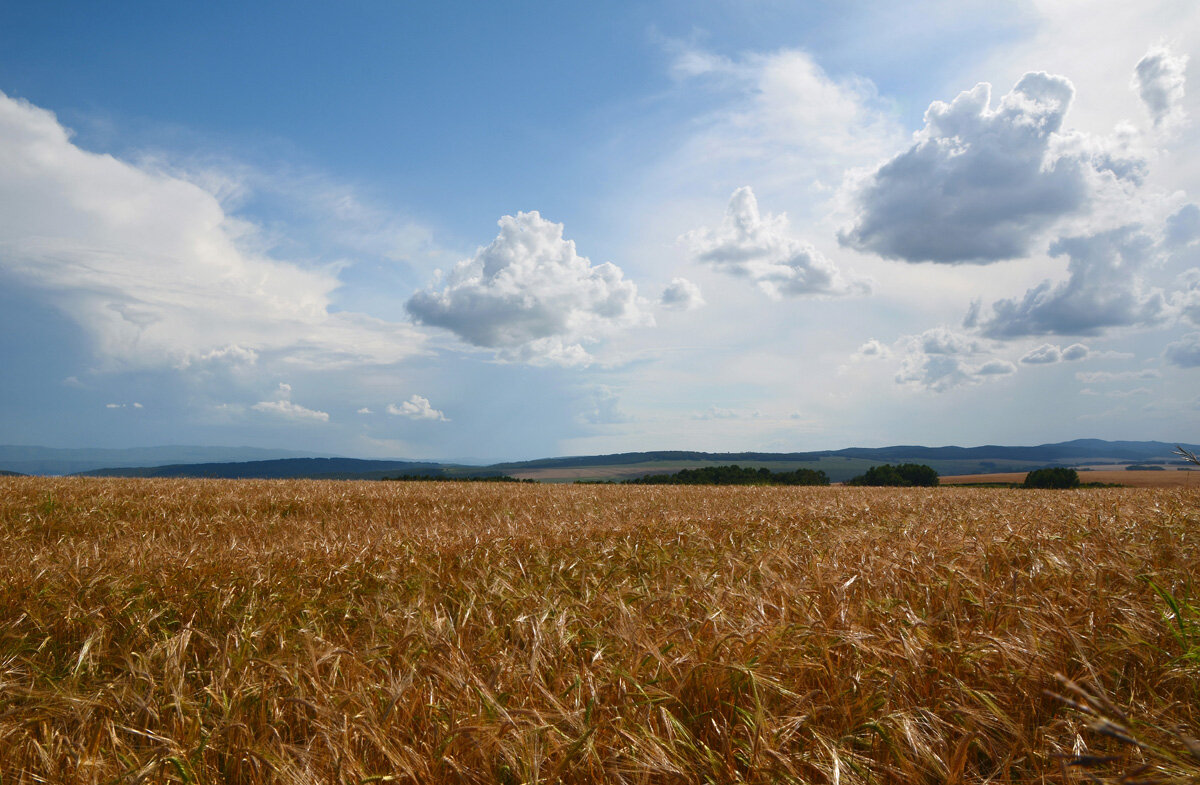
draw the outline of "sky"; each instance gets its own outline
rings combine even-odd
[[[1200,60],[1200,7],[1193,0],[946,2],[728,0],[590,3],[510,2],[43,3],[0,5],[0,442],[77,448],[185,444],[272,447],[350,456],[486,461],[644,450],[793,451],[901,444],[1036,444],[1081,438],[1200,441],[1200,89],[1189,83]]]

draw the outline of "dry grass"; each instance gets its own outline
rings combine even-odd
[[[1200,560],[1200,493],[1179,490],[997,491],[985,489],[721,488],[3,478],[0,491],[0,783],[64,782],[632,782],[994,783],[1057,782],[1150,766],[1140,776],[1194,783],[1200,758],[1186,747],[1200,720],[1200,641],[1194,592]]]

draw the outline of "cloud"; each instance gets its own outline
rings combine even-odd
[[[988,357],[988,349],[983,343],[940,326],[917,335],[905,336],[898,341],[898,352],[900,356],[900,368],[895,377],[896,383],[934,392],[944,392],[956,387],[980,383],[986,380],[1016,373],[1016,366],[1006,360]]]
[[[333,273],[276,259],[253,247],[261,244],[258,228],[227,214],[216,196],[175,174],[80,149],[53,114],[0,92],[0,274],[20,282],[85,329],[98,355],[116,364],[140,367],[162,365],[184,366],[200,358],[220,359],[220,353],[238,346],[242,359],[267,354],[322,367],[352,363],[392,363],[419,352],[422,338],[410,325],[386,322],[350,312],[330,312],[330,294],[341,284]]]
[[[109,403],[105,405],[105,408],[110,409],[122,409],[127,408],[140,409],[144,408],[142,404],[138,402],[134,402],[130,404],[118,403]]]
[[[1156,127],[1179,125],[1184,119],[1183,103],[1186,80],[1187,55],[1175,55],[1166,47],[1158,46],[1151,49],[1136,65],[1132,85],[1149,112]]]
[[[259,353],[253,349],[243,347],[236,344],[231,344],[224,347],[214,349],[198,356],[193,360],[205,363],[224,363],[230,365],[241,365],[245,366],[257,364],[259,357]]]
[[[1032,350],[1024,356],[1020,358],[1020,362],[1026,364],[1052,364],[1061,362],[1062,358],[1062,353],[1059,347],[1049,344],[1044,344]]]
[[[1161,377],[1161,373],[1154,369],[1113,372],[1079,372],[1075,374],[1076,379],[1086,384],[1152,379]]]
[[[1155,392],[1145,387],[1139,387],[1127,390],[1115,390],[1105,393],[1108,397],[1123,398],[1147,395],[1151,395]]]
[[[497,353],[497,357],[505,362],[522,363],[539,366],[585,367],[592,363],[594,357],[579,343],[572,343],[559,336],[551,336],[530,341],[511,348],[500,349]]]
[[[993,304],[991,317],[981,324],[982,334],[999,339],[1036,335],[1098,335],[1110,328],[1153,323],[1164,314],[1166,303],[1161,291],[1144,287],[1137,273],[1153,258],[1154,240],[1137,226],[1129,226],[1095,234],[1060,239],[1050,247],[1051,256],[1069,256],[1068,279],[1057,284],[1046,281],[1027,291],[1021,299],[1000,300]]]
[[[729,58],[672,40],[666,45],[673,58],[671,73],[682,87],[703,91],[702,104],[716,108],[694,119],[695,130],[654,173],[655,183],[670,182],[687,191],[712,188],[713,183],[754,182],[765,188],[792,190],[798,185],[819,194],[841,180],[846,167],[865,166],[890,153],[904,137],[892,107],[880,99],[873,83],[860,77],[834,78],[824,71],[807,51],[788,49]]]
[[[295,420],[309,420],[323,422],[329,422],[330,416],[327,412],[310,409],[294,403],[290,399],[292,388],[289,384],[279,383],[274,400],[260,401],[249,408],[253,410],[276,415]]]
[[[294,419],[328,422],[329,418],[329,413],[310,409],[286,400],[277,400],[275,401],[264,401],[254,404],[251,408],[257,411],[267,412]]]
[[[434,288],[416,292],[406,303],[407,310],[419,323],[446,328],[471,345],[499,350],[501,359],[559,364],[585,364],[591,359],[582,344],[593,343],[614,329],[654,323],[650,315],[642,311],[635,284],[625,279],[620,268],[608,262],[593,266],[587,258],[578,255],[573,241],[563,239],[563,225],[543,219],[536,211],[500,218],[498,236],[486,247],[479,249],[473,257],[457,264],[440,292]]]
[[[699,420],[725,420],[748,419],[757,419],[762,417],[762,413],[756,410],[749,412],[711,405],[708,409],[701,412],[693,413],[692,419]]]
[[[1193,203],[1185,205],[1169,217],[1166,222],[1165,243],[1170,247],[1177,247],[1189,245],[1200,239],[1200,207]]]
[[[374,413],[369,407],[362,407],[356,410],[356,414],[365,415],[369,415]]]
[[[809,244],[790,237],[787,215],[761,215],[752,189],[746,185],[733,192],[722,223],[718,228],[702,228],[691,232],[681,238],[689,247],[697,260],[726,273],[751,280],[770,297],[814,295],[836,295],[869,291],[869,285],[863,280],[845,280],[835,265]]]
[[[1003,360],[992,360],[986,362],[975,370],[975,374],[979,376],[1001,376],[1015,373],[1017,369],[1015,365],[1009,361]]]
[[[1193,332],[1186,335],[1180,340],[1168,344],[1164,352],[1165,359],[1172,364],[1182,368],[1193,368],[1200,367],[1200,333]]]
[[[850,358],[854,360],[877,359],[884,359],[890,356],[891,352],[887,347],[876,339],[872,338],[860,346],[858,350]]]
[[[1077,361],[1086,358],[1090,351],[1088,347],[1078,343],[1070,345],[1064,349],[1052,344],[1046,343],[1032,350],[1020,358],[1021,363],[1034,365],[1059,363],[1065,361]]]
[[[964,263],[984,264],[1028,255],[1044,229],[1088,204],[1100,170],[1112,177],[1139,179],[1145,166],[1138,160],[1123,158],[1097,140],[1059,133],[1075,92],[1070,80],[1035,71],[1024,75],[995,108],[991,108],[991,86],[985,83],[960,94],[949,104],[936,100],[926,112],[924,129],[917,134],[915,143],[850,188],[859,213],[851,226],[838,236],[843,244],[889,258],[911,262]]]
[[[1184,318],[1196,325],[1200,325],[1200,269],[1193,268],[1184,272],[1178,277],[1175,289],[1172,293],[1172,304]]]
[[[1076,343],[1065,347],[1062,351],[1062,360],[1067,361],[1077,361],[1085,359],[1092,354],[1089,347],[1083,344]]]
[[[665,288],[659,300],[660,305],[672,310],[690,311],[704,306],[706,302],[703,297],[699,286],[684,278],[678,277],[672,279],[670,285]]]
[[[433,408],[427,398],[414,394],[408,400],[403,402],[398,406],[390,403],[387,407],[387,412],[392,415],[401,416],[416,420],[440,421],[444,422],[449,421],[442,412]]]
[[[600,385],[592,391],[588,407],[581,413],[579,419],[584,422],[595,424],[613,424],[627,422],[631,419],[628,414],[621,409],[619,395],[608,386]]]

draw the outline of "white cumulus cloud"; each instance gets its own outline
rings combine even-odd
[[[850,358],[856,360],[875,359],[886,359],[892,354],[889,348],[876,339],[872,338],[860,346],[858,350]]]
[[[694,230],[683,237],[697,260],[723,272],[748,279],[773,298],[809,295],[839,295],[870,290],[867,282],[856,279],[847,281],[836,266],[811,245],[791,237],[787,215],[761,215],[753,190],[747,185],[733,192],[721,226]]]
[[[0,92],[0,273],[22,283],[85,329],[100,357],[126,365],[185,365],[200,358],[245,362],[266,353],[309,364],[392,363],[417,352],[422,337],[410,326],[329,309],[330,296],[340,283],[331,271],[305,268],[251,249],[257,229],[227,214],[216,196],[175,174],[80,149],[52,113]]]
[[[1163,292],[1143,284],[1139,272],[1154,258],[1155,241],[1137,226],[1128,226],[1085,236],[1062,238],[1050,247],[1051,256],[1069,256],[1068,279],[1055,283],[1048,280],[1027,291],[1021,299],[1007,299],[994,302],[991,316],[981,322],[982,333],[1000,339],[1037,335],[1099,335],[1107,329],[1156,322],[1167,308]]]
[[[1133,80],[1133,86],[1149,112],[1155,125],[1159,127],[1176,125],[1184,119],[1183,103],[1186,81],[1187,55],[1176,55],[1167,47],[1155,46],[1136,65]]]
[[[392,415],[401,416],[416,420],[441,421],[448,421],[443,412],[433,408],[429,400],[422,396],[414,394],[410,398],[399,405],[391,404],[387,405],[387,412]]]
[[[1186,335],[1179,340],[1168,344],[1164,352],[1164,356],[1168,362],[1182,368],[1193,368],[1200,367],[1200,333],[1193,332]]]
[[[1189,203],[1182,207],[1167,219],[1164,242],[1169,246],[1177,248],[1193,244],[1200,240],[1200,207],[1193,203]]]
[[[954,332],[944,327],[936,327],[917,335],[906,336],[897,341],[901,367],[894,378],[897,384],[935,392],[944,392],[960,386],[974,384],[1015,373],[1017,367],[1007,360],[991,357],[987,346],[969,336]]]
[[[1024,256],[1033,248],[1043,230],[1088,204],[1101,172],[1116,178],[1140,179],[1145,163],[1110,150],[1099,140],[1061,133],[1075,91],[1070,81],[1063,77],[1034,71],[1024,75],[994,109],[991,105],[991,86],[984,82],[958,96],[949,104],[936,100],[925,113],[925,128],[916,135],[916,143],[875,170],[852,188],[858,213],[853,225],[839,235],[844,244],[889,258],[912,262],[965,263],[983,264]]]
[[[1085,359],[1091,355],[1091,350],[1087,345],[1076,343],[1065,347],[1062,351],[1062,359],[1069,362],[1081,360]]]
[[[1032,350],[1020,358],[1020,362],[1026,364],[1055,364],[1061,362],[1062,358],[1062,353],[1060,347],[1050,344],[1044,344]]]
[[[1184,318],[1196,325],[1200,325],[1200,269],[1193,268],[1186,271],[1178,277],[1175,289],[1172,294],[1172,304]]]
[[[580,413],[579,419],[584,422],[597,425],[622,423],[630,420],[629,415],[620,407],[620,397],[618,393],[606,385],[600,385],[592,391],[587,407]]]
[[[250,408],[254,410],[296,420],[308,420],[322,422],[328,422],[331,416],[326,412],[310,409],[295,403],[290,400],[292,388],[289,384],[279,383],[274,399],[258,402]]]
[[[682,277],[675,277],[664,290],[658,302],[662,307],[673,310],[688,311],[698,309],[706,304],[698,285]]]
[[[501,218],[499,236],[469,259],[456,265],[443,288],[420,290],[407,301],[407,310],[418,322],[450,330],[469,344],[497,350],[502,359],[570,365],[587,363],[591,358],[583,345],[597,342],[611,330],[653,323],[652,317],[642,310],[635,283],[625,279],[620,268],[609,262],[595,265],[577,253],[575,243],[563,238],[563,225],[543,219],[536,211]]]
[[[1076,343],[1063,348],[1053,344],[1045,343],[1031,350],[1019,359],[1021,363],[1033,365],[1046,364],[1054,364],[1066,361],[1076,361],[1084,359],[1089,355],[1090,349],[1085,345]]]

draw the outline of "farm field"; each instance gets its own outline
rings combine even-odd
[[[1109,469],[1099,469],[1079,472],[1081,483],[1096,483],[1117,484],[1134,488],[1193,488],[1200,489],[1200,472],[1170,470],[1156,471]],[[953,485],[968,483],[1020,483],[1024,481],[1027,472],[1007,472],[1002,473],[944,476],[939,479],[942,484]]]
[[[0,782],[462,783],[607,782],[999,783],[1104,781],[1140,767],[1163,782],[1193,782],[1200,770],[1200,710],[1200,490],[1174,488],[1031,491],[949,487],[926,489],[521,485],[446,483],[0,478]]]

